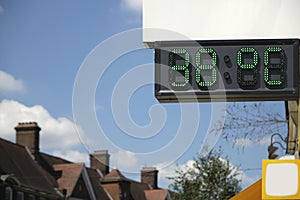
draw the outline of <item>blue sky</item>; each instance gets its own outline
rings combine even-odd
[[[108,149],[111,154],[111,167],[117,167],[129,176],[138,180],[141,166],[157,166],[160,170],[160,187],[167,187],[169,182],[163,177],[172,175],[177,165],[182,166],[190,162],[201,149],[205,136],[219,117],[211,113],[218,106],[207,103],[195,104],[161,104],[154,98],[153,83],[154,79],[153,50],[144,48],[141,40],[142,17],[140,0],[97,1],[69,0],[22,1],[12,0],[0,0],[0,136],[14,142],[14,127],[21,121],[36,121],[42,129],[40,150],[78,162],[88,162],[88,153],[95,150]],[[232,148],[232,141],[216,140],[216,147],[221,145],[233,166],[240,166],[244,188],[260,177],[261,160],[267,157],[268,138],[264,138],[259,144],[247,139],[237,141],[237,145],[245,148]],[[275,108],[281,115],[284,110],[283,103],[268,103],[267,109]],[[114,58],[104,67],[105,60],[110,57]],[[98,70],[105,68],[101,76]],[[121,54],[123,48],[130,48]],[[89,71],[85,77],[84,70]]]

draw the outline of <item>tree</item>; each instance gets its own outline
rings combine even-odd
[[[221,158],[221,151],[212,151],[205,156],[198,155],[196,159],[194,159],[191,167],[186,166],[185,169],[179,169],[175,170],[176,176],[172,177],[167,177],[174,182],[169,186],[172,191],[174,191],[171,196],[171,199],[182,200],[218,200],[216,199],[224,200],[228,199],[241,191],[240,181],[237,176],[239,175],[238,170],[232,166],[227,158],[225,159]]]
[[[278,133],[285,137],[287,136],[287,131],[288,121],[283,113],[284,107],[283,102],[281,105],[277,103],[266,103],[258,102],[248,103],[241,102],[239,103],[231,103],[227,108],[225,114],[225,123],[217,122],[214,127],[209,133],[213,134],[221,132],[221,137],[228,141],[232,141],[234,145],[241,139],[259,143],[265,141],[260,141],[268,138],[270,141],[270,136],[274,133]],[[278,109],[279,106],[282,109]]]

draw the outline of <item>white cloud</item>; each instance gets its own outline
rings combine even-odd
[[[170,176],[174,175],[175,170],[181,167],[179,166],[174,163],[168,166],[167,165],[166,167],[167,163],[159,163],[161,164],[157,164],[155,167],[159,170],[159,175],[162,176]]]
[[[131,11],[137,12],[141,12],[142,8],[142,0],[121,0],[121,7]]]
[[[250,139],[246,138],[238,138],[234,140],[234,145],[238,146],[239,147],[248,147],[252,145],[253,143]]]
[[[229,163],[230,168],[232,171],[232,173],[237,173],[237,174],[236,178],[240,180],[241,181],[241,185],[243,189],[247,188],[248,187],[258,180],[259,179],[262,177],[258,175],[256,175],[253,177],[248,176],[244,170],[240,169],[236,166],[230,162]],[[228,162],[225,159],[221,158],[219,159],[224,163]]]
[[[241,172],[239,176],[238,177],[241,181],[242,188],[245,189],[256,182],[257,181],[262,177],[258,175],[256,175],[253,177],[248,176],[245,172],[241,171],[239,172]]]
[[[24,86],[23,82],[20,80],[15,79],[12,75],[7,73],[3,71],[0,71],[0,94],[10,92],[19,92],[23,91],[25,87]],[[0,7],[0,14],[1,12],[1,5]]]
[[[271,137],[272,136],[265,136],[265,137],[258,139],[252,140],[248,138],[238,138],[234,139],[234,145],[236,145],[238,147],[244,147],[242,148],[253,147],[254,145],[267,146],[265,145],[270,145]]]
[[[15,137],[15,132],[14,127],[20,122],[24,122],[35,121],[42,128],[40,138],[41,145],[41,149],[55,149],[57,150],[68,149],[73,146],[80,144],[80,141],[76,131],[74,123],[68,119],[63,117],[57,118],[52,117],[46,109],[40,105],[36,105],[31,107],[26,106],[16,101],[10,100],[2,100],[0,103],[0,137],[2,137],[11,140]],[[82,136],[83,138],[83,132],[81,131]]]
[[[175,171],[179,169],[185,171],[186,171],[190,168],[192,168],[195,162],[194,160],[190,160],[185,163],[180,165],[178,165],[175,163],[171,164],[168,162],[158,164],[155,166],[159,171],[159,179],[160,187],[164,188],[168,188],[168,186],[173,182],[166,177],[172,177],[176,176],[176,175]]]
[[[271,140],[271,136],[267,136],[261,139],[257,140],[257,143],[261,145],[270,145]]]
[[[82,162],[86,163],[87,166],[89,162],[89,157],[88,153],[82,153],[78,151],[73,150],[69,150],[67,151],[54,151],[52,154],[52,155],[63,158],[70,161],[75,162],[75,163]]]
[[[258,175],[254,177],[249,177],[246,173],[246,172],[240,169],[233,164],[231,163],[229,163],[230,168],[232,169],[232,173],[237,173],[237,174],[236,178],[240,180],[241,182],[242,189],[243,188],[245,188],[252,184],[260,178]],[[222,158],[220,158],[222,162],[226,163],[226,160]]]
[[[165,188],[166,188],[173,182],[166,177],[172,177],[176,176],[176,175],[175,171],[179,169],[179,170],[186,171],[191,168],[193,168],[193,166],[195,162],[194,160],[189,160],[185,163],[180,165],[176,165],[175,163],[166,167],[167,163],[163,163],[156,165],[156,167],[159,171],[159,177],[160,187]],[[233,169],[233,172],[237,172],[237,179],[241,180],[241,184],[243,188],[245,188],[252,184],[256,181],[261,177],[257,175],[254,177],[250,177],[242,170],[241,170],[237,167],[231,163],[229,163],[230,168]],[[220,159],[221,161],[225,163],[226,161],[225,159],[221,158]]]
[[[118,168],[123,170],[121,171],[135,171],[137,168],[137,159],[134,153],[127,151],[119,151],[117,152],[112,154],[111,157],[111,166],[114,168]]]
[[[3,6],[0,5],[0,14],[4,12],[4,10]]]

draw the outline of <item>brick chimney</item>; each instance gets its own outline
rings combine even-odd
[[[29,150],[34,157],[37,158],[39,151],[39,133],[41,129],[36,122],[27,122],[25,123],[17,123],[19,124],[15,127],[16,133],[16,143],[20,145],[28,147]]]
[[[99,169],[103,175],[104,176],[109,173],[109,165],[110,153],[109,155],[108,150],[102,150],[98,151],[94,151],[94,152],[90,154],[90,167],[94,169]]]
[[[141,171],[141,182],[144,183],[151,185],[152,189],[157,189],[158,187],[157,183],[158,181],[158,170],[154,167],[144,167]]]

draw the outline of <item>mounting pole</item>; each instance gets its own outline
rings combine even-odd
[[[299,96],[297,101],[290,101],[286,102],[286,106],[288,123],[288,129],[287,146],[286,153],[290,154],[294,154],[295,158],[295,159],[299,159],[300,145],[300,125],[299,127],[300,121],[300,98]],[[299,80],[298,86],[300,89],[300,78]],[[299,78],[300,76],[300,69],[299,71]],[[300,57],[300,51],[299,53],[299,59]]]
[[[299,135],[300,128],[299,123],[300,125],[300,111],[299,113],[300,109],[300,99],[298,99],[297,104],[297,119],[298,117],[297,121],[298,119],[297,124],[297,132],[296,130],[297,138],[296,143],[297,147],[296,145],[297,149],[296,147],[297,151],[295,153],[295,158],[298,159],[299,159],[300,145],[299,146],[300,138],[300,133]]]
[[[298,133],[298,118],[299,120],[298,114],[299,116],[298,109],[298,102],[296,101],[288,101],[286,105],[287,105],[287,113],[288,125],[288,129],[287,146],[286,153],[293,155],[294,154],[296,159],[298,159],[298,146],[297,142],[298,136],[297,131]]]

